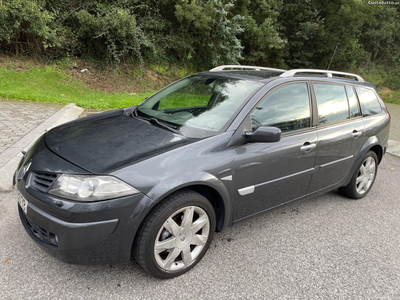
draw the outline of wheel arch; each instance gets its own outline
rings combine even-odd
[[[213,206],[216,218],[216,231],[220,232],[230,226],[231,222],[231,205],[229,199],[229,194],[222,182],[214,177],[212,184],[208,181],[193,181],[178,185],[163,192],[157,191],[152,192],[154,188],[149,194],[154,201],[153,205],[145,211],[142,217],[141,222],[159,206],[163,203],[164,200],[172,195],[184,190],[189,189],[198,193],[205,197]]]
[[[353,174],[358,167],[360,165],[363,158],[368,151],[374,151],[378,158],[378,164],[380,163],[383,157],[384,152],[383,148],[379,142],[379,140],[376,136],[372,136],[364,143],[359,152],[353,164],[353,165],[347,175],[346,179],[343,183],[343,186],[347,185],[350,181],[352,177]]]
[[[375,152],[378,158],[378,162],[380,163],[382,159],[384,152],[383,148],[377,136],[372,136],[365,141],[358,154],[356,158],[356,162],[359,162],[365,155],[370,150]]]
[[[372,147],[368,149],[368,151],[372,151],[375,152],[378,158],[378,163],[379,165],[383,157],[383,151],[382,146],[378,145],[375,145],[373,146]]]
[[[190,189],[200,194],[206,198],[213,206],[216,218],[216,231],[221,232],[225,228],[224,223],[226,217],[227,217],[226,213],[226,209],[224,201],[221,195],[217,190],[210,186],[202,184],[193,184],[195,185],[190,185],[180,189],[175,192],[178,192],[185,189]]]
[[[163,181],[151,189],[147,196],[154,201],[142,211],[139,222],[133,241],[133,244],[136,239],[140,228],[146,221],[146,220],[168,197],[185,189],[189,189],[198,193],[205,197],[213,206],[216,217],[216,231],[221,232],[232,225],[232,208],[230,202],[228,190],[220,180],[211,174],[203,173],[205,174],[198,174],[197,180],[188,181],[188,174],[181,174],[180,178],[170,178]],[[190,175],[193,179],[193,174]]]

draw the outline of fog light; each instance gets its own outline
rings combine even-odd
[[[57,235],[56,235],[52,233],[50,233],[49,237],[52,244],[58,246],[58,239]]]

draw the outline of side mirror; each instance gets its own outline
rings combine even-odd
[[[251,132],[245,132],[246,139],[253,142],[276,142],[280,141],[281,137],[281,131],[280,129],[276,127],[260,126],[255,131]]]

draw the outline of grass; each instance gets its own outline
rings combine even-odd
[[[384,102],[398,104],[400,105],[400,91],[395,91],[385,88],[384,89],[378,90],[378,92],[381,97],[384,101]]]
[[[26,70],[18,71],[0,68],[0,97],[8,99],[25,100],[44,102],[49,102],[65,104],[70,103],[76,103],[77,105],[87,109],[101,109],[120,108],[135,105],[143,101],[146,97],[150,96],[153,92],[141,93],[128,93],[124,92],[112,93],[108,93],[99,91],[86,87],[83,83],[53,66],[45,67],[33,67]]]

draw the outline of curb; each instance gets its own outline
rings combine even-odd
[[[388,153],[392,155],[400,157],[400,142],[393,140],[389,140],[388,143],[388,147],[386,151],[386,153]]]
[[[65,106],[27,134],[22,138],[0,154],[0,191],[5,191],[13,189],[12,182],[12,177],[22,156],[21,151],[26,151],[45,131],[64,123],[74,120],[80,116],[84,110],[84,109],[77,106],[73,103],[72,103]]]

